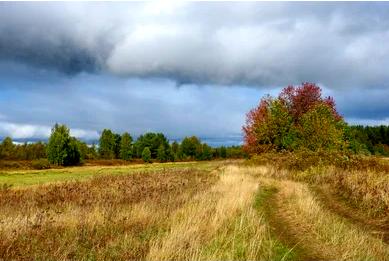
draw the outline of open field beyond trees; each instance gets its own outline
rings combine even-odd
[[[355,170],[345,170],[332,165],[301,170],[280,167],[275,159],[271,161],[265,157],[244,161],[222,161],[131,165],[127,166],[90,166],[34,171],[3,171],[0,175],[0,259],[79,260],[285,260],[389,260],[388,215],[388,173],[373,169],[369,170],[368,182]],[[381,206],[381,211],[365,211],[375,209],[372,205]],[[340,178],[344,180],[342,184],[334,182]],[[349,192],[340,194],[341,189]]]

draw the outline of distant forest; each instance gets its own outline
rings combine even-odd
[[[382,125],[380,126],[363,126],[357,125],[359,126],[349,126],[348,134],[352,139],[358,142],[355,144],[351,144],[351,148],[353,145],[360,144],[358,149],[356,146],[354,149],[356,152],[359,151],[365,152],[367,154],[378,155],[389,156],[389,126]]]
[[[136,140],[127,132],[120,134],[112,131],[108,129],[104,129],[101,134],[98,145],[94,144],[90,145],[80,140],[70,136],[70,131],[67,126],[56,124],[53,128],[49,139],[47,143],[41,142],[18,144],[14,144],[11,137],[7,137],[0,143],[0,160],[36,160],[47,159],[50,164],[59,165],[77,165],[81,163],[85,160],[90,160],[103,159],[108,160],[119,159],[130,161],[140,159],[146,162],[158,161],[159,162],[197,160],[206,160],[232,158],[244,158],[246,155],[242,150],[241,146],[230,146],[210,147],[207,143],[202,143],[200,139],[196,136],[186,137],[179,143],[175,141],[170,143],[165,135],[161,133],[153,133],[149,132],[139,136]],[[42,169],[45,164],[40,162]]]

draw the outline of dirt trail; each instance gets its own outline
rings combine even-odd
[[[260,186],[267,190],[267,198],[263,201],[268,223],[270,224],[277,239],[290,248],[295,252],[298,260],[367,260],[388,260],[389,254],[389,249],[387,245],[378,238],[372,236],[367,232],[336,213],[334,213],[321,204],[314,193],[312,193],[306,184],[290,181],[265,178],[260,178]]]
[[[327,187],[318,187],[316,186],[311,188],[316,195],[323,207],[344,218],[368,232],[372,235],[382,240],[387,244],[389,244],[389,217],[380,218],[376,218],[369,216],[361,211],[349,205],[338,195],[331,191],[331,188]]]
[[[287,212],[283,209],[279,199],[278,190],[275,186],[271,185],[267,185],[263,188],[266,194],[266,198],[264,198],[264,206],[263,206],[267,220],[271,226],[273,234],[277,237],[277,239],[289,248],[294,250],[292,251],[298,256],[297,260],[305,261],[316,260],[329,260],[324,257],[322,253],[314,249],[308,244],[300,239],[305,237],[301,235],[301,231],[296,231],[286,216]]]

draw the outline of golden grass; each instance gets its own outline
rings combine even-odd
[[[157,260],[197,259],[200,250],[203,243],[211,239],[220,228],[229,220],[236,216],[238,213],[251,204],[257,185],[251,177],[242,175],[239,171],[237,167],[228,167],[220,177],[219,182],[208,191],[197,196],[189,203],[175,213],[170,221],[171,227],[166,236],[154,242],[149,252],[148,259]]]
[[[225,169],[218,182],[209,190],[197,196],[177,211],[172,217],[170,221],[171,226],[167,234],[163,238],[158,238],[153,242],[147,259],[154,260],[272,260],[279,254],[274,246],[275,242],[271,237],[269,229],[261,216],[253,208],[254,197],[258,187],[258,182],[252,177],[244,173],[243,169],[231,165]]]
[[[311,193],[306,185],[290,181],[284,181],[279,184],[280,192],[279,197],[282,208],[289,220],[293,220],[294,229],[309,232],[302,234],[310,244],[317,244],[315,248],[325,253],[325,255],[337,260],[389,260],[389,247],[380,240],[372,236],[366,232],[324,209],[322,207]]]
[[[71,182],[27,187],[23,189],[11,189],[0,191],[0,259],[34,259],[53,260],[84,259],[113,260],[144,259],[148,252],[150,240],[163,234],[168,227],[165,217],[170,215],[188,201],[197,193],[210,187],[218,178],[214,175],[207,171],[177,169],[127,175],[98,177],[82,182]]]
[[[294,171],[277,168],[271,165],[253,166],[239,166],[235,164],[206,163],[202,165],[179,165],[166,168],[162,165],[156,165],[147,171],[131,171],[131,175],[119,175],[129,171],[128,167],[103,168],[104,175],[95,175],[101,168],[83,170],[90,178],[76,181],[30,186],[0,190],[0,259],[9,260],[37,259],[42,260],[252,260],[286,260],[311,257],[335,260],[389,260],[389,247],[376,236],[328,210],[309,189],[309,184],[329,184],[352,189],[351,196],[356,198],[365,193],[368,198],[362,198],[363,202],[380,202],[386,199],[386,176],[379,176],[373,171],[362,178],[362,172],[350,171],[350,176],[346,177],[335,168],[325,167],[312,168],[302,171]],[[283,236],[272,226],[279,221],[289,233]],[[293,252],[297,242],[306,253]],[[269,215],[267,211],[274,211],[276,215]],[[82,170],[76,168],[74,174]],[[114,171],[110,176],[108,170]],[[271,191],[267,188],[277,188]]]
[[[288,224],[288,228],[295,237],[300,239],[302,244],[307,246],[321,255],[318,255],[326,259],[339,260],[389,260],[389,246],[378,238],[374,237],[368,232],[352,224],[346,220],[325,209],[311,192],[306,184],[287,180],[269,178],[271,171],[262,166],[257,168],[251,167],[248,171],[260,177],[264,174],[265,178],[259,178],[266,184],[277,187],[278,191],[276,197],[278,210],[276,210],[286,224]]]

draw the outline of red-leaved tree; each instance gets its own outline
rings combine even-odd
[[[279,94],[279,99],[284,102],[288,109],[290,114],[295,122],[297,122],[303,114],[307,112],[315,106],[323,104],[329,107],[333,113],[335,118],[341,121],[342,117],[338,113],[335,108],[335,102],[333,98],[329,96],[323,99],[320,87],[313,83],[302,83],[302,85],[297,87],[293,86],[289,86],[283,89],[280,95]]]
[[[282,150],[286,149],[293,150],[302,146],[307,147],[307,135],[313,135],[317,134],[318,139],[315,140],[315,144],[309,144],[309,148],[320,149],[324,146],[328,148],[336,147],[339,142],[334,139],[340,139],[342,132],[341,127],[342,118],[336,110],[334,98],[330,97],[322,98],[321,88],[313,83],[303,83],[299,86],[289,86],[283,89],[276,100],[268,96],[260,100],[259,105],[247,113],[246,118],[246,122],[243,127],[244,139],[244,148],[247,153],[260,153],[274,148],[278,150]],[[321,122],[328,122],[326,130],[314,130],[319,127]],[[315,122],[310,123],[306,120],[315,119]],[[308,113],[311,117],[302,117]],[[323,134],[328,132],[332,135]]]
[[[246,123],[243,127],[244,137],[244,148],[246,152],[253,153],[259,153],[258,148],[259,150],[258,143],[257,134],[256,130],[260,127],[261,124],[264,124],[267,119],[268,113],[269,101],[269,97],[266,98],[262,98],[258,106],[249,111],[246,115]]]

